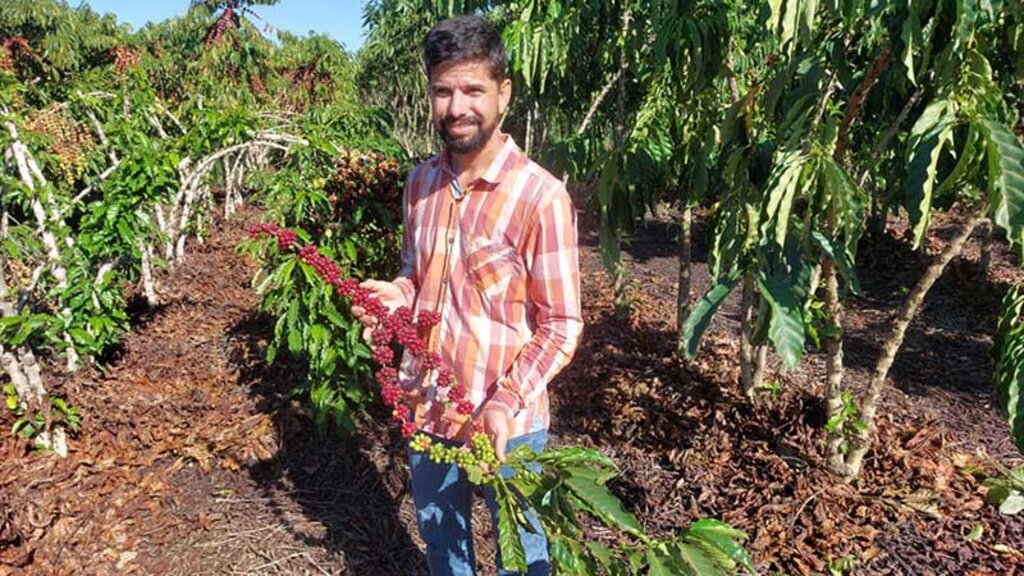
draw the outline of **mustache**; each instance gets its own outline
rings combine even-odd
[[[482,124],[482,118],[476,115],[469,115],[459,118],[447,117],[441,122],[445,128],[450,128],[456,126],[465,126],[478,125]]]

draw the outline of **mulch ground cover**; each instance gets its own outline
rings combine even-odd
[[[766,389],[753,404],[738,391],[738,304],[730,300],[706,337],[698,360],[686,365],[673,359],[677,266],[673,231],[665,219],[638,230],[626,252],[635,295],[631,318],[617,320],[593,234],[584,231],[582,259],[586,332],[574,362],[554,383],[553,443],[594,445],[613,457],[624,471],[612,486],[652,532],[666,534],[700,517],[720,517],[750,534],[749,547],[762,574],[826,574],[846,563],[846,574],[1024,574],[1024,518],[1000,516],[985,500],[979,472],[1022,463],[1004,423],[992,407],[987,352],[1003,290],[1022,278],[1019,265],[997,244],[993,269],[985,280],[976,272],[977,238],[934,288],[892,371],[880,413],[879,438],[859,481],[851,486],[831,476],[824,467],[823,355],[814,350],[799,368],[785,372],[773,360]],[[51,392],[65,396],[83,412],[83,428],[65,459],[32,451],[28,443],[7,434],[0,438],[0,574],[308,574],[413,575],[426,573],[407,484],[403,447],[376,408],[361,417],[355,436],[318,435],[311,411],[290,393],[303,367],[283,361],[269,368],[263,360],[272,321],[260,313],[250,282],[256,266],[235,250],[255,212],[216,224],[205,244],[195,245],[187,261],[162,277],[159,309],[135,308],[133,331],[102,369],[47,376]],[[853,391],[864,385],[901,299],[928,263],[899,239],[902,231],[894,224],[886,236],[863,243],[859,259],[863,293],[847,302],[846,381]],[[478,502],[476,550],[482,574],[494,574],[492,536],[482,503]],[[938,220],[929,249],[934,254],[951,233],[955,214]],[[698,240],[695,295],[708,286],[704,249]],[[2,411],[0,429],[10,429],[14,417]],[[981,525],[981,538],[967,537]]]

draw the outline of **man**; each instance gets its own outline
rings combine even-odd
[[[507,56],[498,31],[478,16],[462,16],[442,22],[429,32],[423,49],[434,125],[444,142],[442,153],[415,168],[405,185],[402,271],[393,282],[368,281],[362,284],[391,309],[404,305],[418,311],[437,311],[442,319],[428,339],[429,350],[438,353],[474,404],[474,417],[493,441],[498,460],[518,445],[527,444],[540,453],[546,444],[549,419],[548,383],[572,357],[582,329],[575,211],[562,183],[530,160],[498,126],[511,98],[511,82],[506,76]],[[420,532],[427,546],[427,561],[433,576],[473,574],[475,565],[470,520],[473,487],[454,465],[433,463],[425,454],[409,452],[412,486]],[[423,373],[409,353],[403,358],[400,382],[409,395],[419,429],[450,445],[466,441],[472,422],[434,401],[436,374]],[[531,575],[549,574],[547,542],[542,530],[521,532]],[[497,512],[492,492],[484,491],[496,530]],[[362,310],[354,310],[369,327],[377,323]]]

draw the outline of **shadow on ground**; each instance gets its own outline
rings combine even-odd
[[[989,351],[1003,297],[1009,286],[1006,282],[984,277],[971,255],[952,261],[930,291],[909,328],[889,374],[896,388],[907,394],[922,394],[934,389],[981,398],[991,398]],[[864,242],[860,251],[864,256],[858,269],[863,293],[849,299],[849,304],[860,324],[848,327],[844,343],[846,365],[854,370],[873,371],[885,339],[889,337],[894,321],[909,292],[923,275],[931,261],[910,248],[909,243],[887,234]],[[952,226],[937,232],[939,239],[952,234]],[[977,233],[971,243],[976,245],[980,239]]]
[[[412,518],[402,516],[401,503],[408,497],[404,453],[399,443],[379,422],[387,422],[380,415],[359,418],[355,434],[345,437],[332,430],[319,435],[308,406],[290,398],[292,387],[303,371],[301,363],[282,360],[269,368],[260,358],[271,335],[271,319],[265,315],[253,313],[236,325],[232,333],[237,342],[236,363],[242,368],[239,377],[259,400],[257,409],[271,416],[278,429],[279,449],[274,459],[258,462],[248,470],[282,525],[294,524],[295,512],[322,529],[308,529],[302,522],[292,535],[307,546],[320,547],[343,562],[347,574],[372,576],[415,575],[427,573],[423,556],[410,536],[409,528]]]

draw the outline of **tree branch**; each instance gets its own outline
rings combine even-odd
[[[593,101],[576,133],[578,135],[582,135],[587,129],[600,105],[610,92],[624,72],[623,68],[619,68],[614,75],[598,94],[594,101]]]
[[[834,159],[841,165],[845,163],[845,158],[849,143],[852,126],[858,117],[868,93],[876,83],[891,59],[891,50],[889,44],[884,44],[881,49],[872,66],[864,76],[851,96],[845,112],[844,117],[840,126],[834,155]]]

